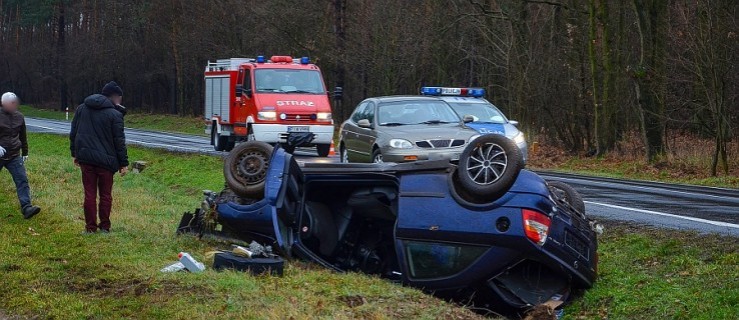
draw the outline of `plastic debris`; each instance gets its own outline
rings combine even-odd
[[[178,262],[171,264],[161,269],[160,272],[166,273],[170,273],[177,272],[184,270],[185,268],[184,264],[181,263],[181,262]]]
[[[205,270],[205,264],[201,263],[196,260],[186,252],[180,252],[178,256],[180,260],[180,261],[184,266],[186,270],[191,272],[192,273],[197,273],[201,272]]]

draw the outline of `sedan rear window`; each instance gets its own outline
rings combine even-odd
[[[404,125],[429,124],[444,123],[456,123],[460,121],[459,117],[445,102],[439,101],[404,101],[400,102],[394,102],[384,103],[379,106],[378,121],[381,126]]]

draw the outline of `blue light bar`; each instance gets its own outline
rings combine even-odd
[[[300,59],[300,63],[306,65],[304,64],[309,64],[310,62],[310,58],[308,57],[303,57]]]
[[[265,61],[265,57],[261,55],[258,55],[256,59],[257,63],[264,63]]]
[[[422,87],[421,90],[421,94],[424,95],[441,95],[441,88],[439,87]]]
[[[481,88],[461,88],[439,87],[421,87],[421,95],[433,95],[437,96],[439,95],[452,96],[475,97],[483,97],[485,94],[485,90]]]

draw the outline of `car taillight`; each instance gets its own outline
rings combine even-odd
[[[551,219],[542,213],[533,210],[523,209],[522,214],[524,225],[524,230],[526,235],[530,240],[539,245],[543,245],[546,241],[551,223]]]

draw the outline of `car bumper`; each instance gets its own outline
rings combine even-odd
[[[523,157],[524,162],[526,162],[528,158],[528,148],[527,141],[526,143],[525,141],[521,143],[517,143],[518,148],[521,150]]]
[[[289,125],[267,124],[251,124],[255,140],[270,143],[285,143],[289,132],[289,127],[309,127],[309,132],[315,135],[313,142],[313,144],[330,144],[333,138],[334,132],[334,127],[331,125]]]
[[[460,147],[437,149],[424,149],[420,148],[402,149],[391,148],[389,147],[381,148],[384,162],[408,162],[420,160],[443,160],[458,161],[461,153],[464,149],[464,145]]]

